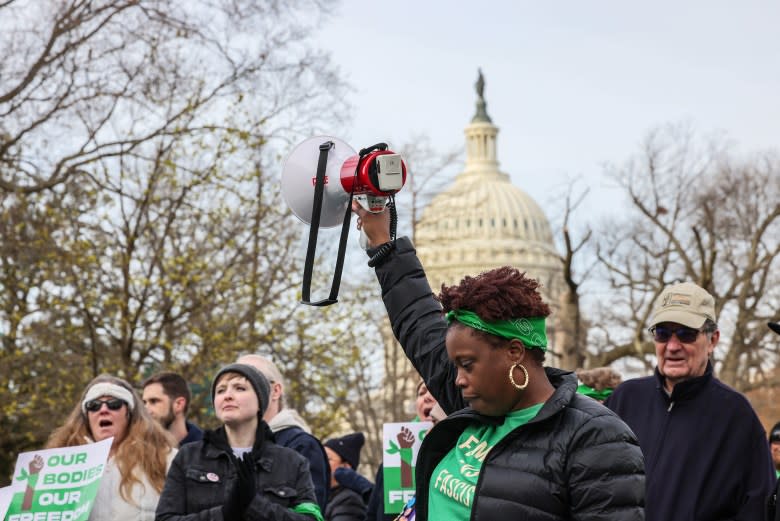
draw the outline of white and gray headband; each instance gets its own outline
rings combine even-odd
[[[90,387],[82,401],[81,408],[83,413],[86,414],[86,403],[102,396],[110,396],[117,398],[126,402],[130,411],[133,411],[135,406],[135,400],[132,392],[125,388],[119,385],[107,382],[100,382]]]

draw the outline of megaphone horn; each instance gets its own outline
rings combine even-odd
[[[307,139],[296,146],[290,153],[284,163],[281,176],[282,196],[294,215],[307,224],[311,225],[316,175],[316,169],[320,152],[319,147],[324,143],[332,141],[333,145],[328,154],[325,169],[325,176],[319,226],[323,228],[331,228],[341,224],[350,198],[350,193],[344,190],[339,182],[342,167],[349,158],[357,156],[357,152],[346,143],[338,138],[326,136],[318,136]]]
[[[336,303],[351,215],[351,202],[354,195],[368,211],[378,212],[383,210],[388,199],[401,189],[406,179],[406,167],[400,156],[388,150],[386,144],[380,143],[362,150],[358,154],[347,144],[336,137],[318,136],[307,139],[295,147],[284,162],[281,179],[283,198],[296,216],[311,227],[303,276],[302,303],[317,306],[324,306]],[[329,298],[318,302],[309,301],[310,287],[318,229],[337,226],[342,221],[342,229],[334,277]],[[312,170],[316,163],[316,171]]]

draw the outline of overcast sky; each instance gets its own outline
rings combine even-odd
[[[314,39],[331,52],[344,77],[352,84],[353,125],[336,131],[356,149],[384,140],[400,144],[416,133],[426,133],[441,150],[464,144],[463,129],[475,112],[477,67],[483,69],[488,112],[499,129],[498,146],[500,168],[553,215],[552,205],[570,177],[581,175],[592,188],[589,210],[616,205],[616,193],[602,176],[603,162],[620,163],[636,152],[642,138],[650,129],[668,123],[688,122],[701,134],[724,133],[745,152],[777,147],[780,134],[780,2],[767,0],[626,2],[622,1],[493,1],[395,0],[388,2],[345,0]]]

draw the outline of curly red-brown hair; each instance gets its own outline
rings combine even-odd
[[[458,285],[448,286],[442,284],[441,293],[437,298],[442,305],[445,313],[451,310],[465,309],[475,313],[487,322],[517,318],[546,317],[551,313],[550,307],[543,301],[539,292],[540,284],[537,280],[529,278],[525,273],[508,265],[478,274],[474,277],[466,275]],[[474,333],[482,337],[495,348],[505,344],[505,340],[490,334],[475,330]],[[528,351],[541,363],[544,358],[544,350],[532,349]],[[459,324],[453,321],[453,325]]]
[[[504,266],[480,274],[475,277],[467,276],[457,285],[449,286],[442,285],[438,299],[441,303],[445,313],[451,310],[468,309],[487,321],[506,320],[516,318],[545,317],[551,313],[549,306],[543,301],[539,291],[540,283],[536,280],[528,277],[517,269],[509,266]]]

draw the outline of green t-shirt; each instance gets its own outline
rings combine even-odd
[[[429,488],[428,510],[430,519],[443,519],[454,521],[466,521],[470,519],[475,490],[482,464],[489,451],[505,436],[518,427],[527,423],[536,416],[544,404],[537,404],[528,408],[512,412],[507,415],[502,425],[492,426],[473,424],[466,428],[460,436],[454,448],[444,456],[434,470]]]

